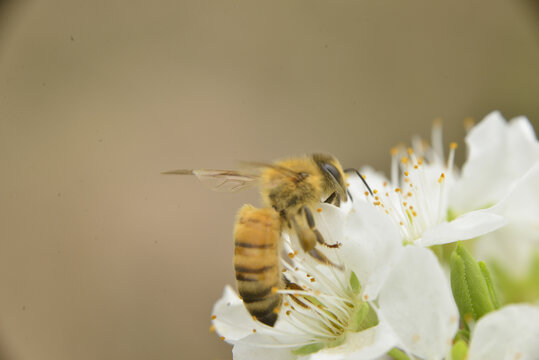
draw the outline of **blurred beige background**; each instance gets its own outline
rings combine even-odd
[[[463,141],[462,119],[470,115],[477,119],[498,108],[508,117],[524,114],[539,128],[539,28],[537,7],[530,1],[387,1],[373,0],[351,1],[207,1],[137,1],[25,0],[0,3],[0,359],[231,359],[230,347],[208,332],[212,307],[227,283],[233,283],[231,234],[236,210],[245,202],[257,202],[257,193],[226,194],[210,192],[193,178],[167,177],[158,174],[164,170],[186,167],[234,168],[238,159],[266,161],[290,154],[326,151],[335,154],[347,167],[371,164],[383,171],[389,166],[388,148],[417,134],[428,136],[433,118],[445,119],[445,140]]]

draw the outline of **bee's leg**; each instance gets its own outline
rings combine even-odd
[[[296,232],[300,245],[304,251],[317,260],[324,264],[332,266],[342,270],[342,266],[340,266],[332,262],[321,252],[315,248],[317,242],[320,242],[321,239],[324,244],[321,234],[316,229],[312,230],[309,225],[309,220],[306,219],[306,217],[302,217],[290,216],[290,221],[295,232]]]
[[[336,197],[337,193],[335,192],[334,192],[323,202],[326,203],[332,204],[335,197]]]
[[[304,212],[305,218],[310,229],[315,235],[316,239],[317,242],[321,244],[330,248],[337,248],[341,246],[341,243],[331,244],[326,243],[323,237],[316,227],[316,225],[314,221],[314,218],[311,211],[308,207],[304,206],[299,210]]]
[[[340,196],[336,193],[338,192],[334,192],[323,202],[327,203],[332,204],[338,207],[340,207],[340,201],[341,203]]]
[[[337,268],[344,271],[344,267],[342,265],[338,265],[332,262],[321,252],[318,249],[314,248],[308,252],[310,256],[323,263]]]
[[[295,295],[289,294],[288,296],[296,303],[300,306],[307,309],[310,307],[304,302],[312,302],[299,294]],[[302,287],[295,283],[290,281],[286,276],[283,276],[283,280],[285,289],[290,290],[297,290],[301,291],[305,290]]]

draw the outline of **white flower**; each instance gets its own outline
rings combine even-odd
[[[333,261],[345,267],[344,271],[318,263],[300,252],[294,256],[292,265],[283,260],[287,278],[305,290],[279,290],[284,298],[278,321],[272,329],[253,320],[236,294],[228,286],[222,298],[215,306],[213,323],[217,332],[227,341],[234,345],[234,359],[308,359],[313,360],[362,359],[374,359],[380,357],[396,346],[409,353],[434,359],[442,359],[447,352],[458,325],[458,313],[446,278],[434,255],[428,250],[415,247],[403,247],[398,229],[391,225],[390,219],[362,200],[356,200],[353,205],[345,204],[340,209],[330,205],[321,205],[322,212],[316,215],[316,222],[324,237],[330,242],[340,241],[343,245],[340,249],[328,250],[324,252]],[[367,302],[378,314],[378,325],[361,331],[357,331],[357,312]],[[316,351],[294,355],[293,351],[310,344]],[[352,272],[357,277],[361,286],[361,292],[355,291],[351,284]],[[297,249],[294,239],[285,236],[286,246]]]
[[[491,206],[497,203],[507,196],[510,185],[524,175],[532,167],[539,162],[539,145],[532,126],[525,117],[518,117],[507,122],[497,110],[488,115],[479,123],[470,130],[465,140],[468,147],[468,156],[451,197],[450,205],[453,211],[459,214]]]
[[[481,318],[477,323],[472,333],[471,342],[468,355],[468,360],[481,360],[485,359],[494,360],[528,360],[537,359],[539,355],[539,307],[521,304],[523,305],[510,305],[488,314]]]
[[[518,277],[525,276],[529,270],[533,256],[539,255],[539,161],[523,176],[512,184],[505,199],[489,210],[504,216],[508,220],[508,225],[494,232],[478,238],[475,248],[475,253],[478,258],[488,260],[494,260],[506,270]]]
[[[505,227],[481,237],[476,245],[475,254],[479,259],[495,260],[514,275],[523,276],[527,271],[534,252],[539,252],[539,144],[532,126],[526,118],[519,117],[506,122],[499,112],[493,112],[470,131],[466,138],[469,151],[468,159],[463,167],[461,176],[456,183],[451,198],[450,207],[455,214],[491,206],[487,211],[504,217],[509,224]]]
[[[450,219],[450,210],[449,205],[452,195],[452,190],[458,175],[453,164],[456,144],[451,145],[448,160],[444,159],[441,143],[441,127],[435,124],[433,132],[433,148],[416,139],[413,142],[413,147],[406,150],[392,149],[391,180],[387,179],[382,175],[366,168],[363,172],[374,193],[372,198],[368,192],[364,192],[365,199],[385,213],[392,221],[393,225],[399,228],[404,243],[422,246],[438,245],[473,238],[495,230],[506,224],[503,216],[486,210],[478,209],[464,213],[455,219]],[[356,178],[352,178],[348,181],[356,191],[363,185]]]

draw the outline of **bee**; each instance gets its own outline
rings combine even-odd
[[[203,181],[216,181],[215,190],[235,192],[259,184],[263,205],[262,209],[246,204],[239,210],[234,230],[234,264],[237,288],[246,308],[255,319],[269,326],[274,326],[281,306],[282,296],[273,290],[292,285],[282,275],[280,259],[281,247],[281,235],[283,231],[294,232],[302,249],[316,260],[329,266],[339,267],[328,259],[316,246],[319,245],[337,249],[341,244],[327,244],[316,226],[312,211],[321,202],[329,203],[338,206],[350,197],[345,182],[346,172],[355,171],[361,178],[369,190],[368,186],[357,170],[353,169],[344,170],[336,158],[325,154],[313,154],[307,156],[292,158],[271,163],[250,163],[258,172],[207,169],[189,170],[184,169],[165,172],[164,174],[194,175]]]

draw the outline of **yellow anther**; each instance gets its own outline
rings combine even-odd
[[[226,337],[222,336],[219,338],[224,341],[226,339],[224,338]]]
[[[411,191],[410,193],[409,191],[407,194],[408,197],[411,197],[412,195]]]
[[[474,126],[475,122],[474,118],[472,117],[467,117],[466,119],[465,117],[463,124],[466,131],[468,131]]]
[[[294,256],[294,253],[290,252],[288,254],[289,258],[292,258],[290,259],[294,258],[295,254]]]
[[[256,333],[256,329],[252,329],[252,332],[255,333]]]
[[[279,289],[276,287],[272,287],[271,289],[271,293],[274,294],[276,294],[277,293]]]
[[[318,296],[322,293],[321,292],[320,290],[315,290],[315,292],[314,292],[316,296]]]
[[[401,161],[403,164],[407,164],[408,162],[408,157],[403,157],[402,156]]]
[[[440,183],[445,180],[445,175],[446,174],[442,173],[439,178],[438,181]]]
[[[213,320],[217,319],[216,318],[216,315],[212,315],[211,318]]]
[[[286,315],[290,315],[291,313],[290,309],[289,311],[288,309],[286,312]]]
[[[385,187],[388,185],[387,181],[384,181],[383,184],[384,188]]]
[[[314,277],[310,279],[311,282],[315,282],[316,281]]]
[[[397,147],[393,147],[392,149],[391,147],[390,154],[390,155],[395,156],[398,154],[398,149]]]
[[[412,148],[408,148],[407,152],[408,152],[409,155],[412,155],[413,153],[413,149]]]
[[[412,213],[414,217],[417,217],[417,214],[414,210]]]
[[[458,145],[456,142],[451,142],[450,145],[450,149],[457,149]]]
[[[273,313],[278,314],[279,314],[279,310],[281,310],[277,307],[273,309]]]
[[[379,206],[380,205],[380,201],[376,201],[372,203],[376,206]]]
[[[213,333],[214,333],[216,329],[214,325],[211,325],[209,329],[210,332]]]
[[[418,165],[422,165],[423,163],[423,159],[424,158],[420,157],[418,159]]]
[[[407,206],[407,202],[403,202],[403,206],[406,207]]]
[[[370,194],[368,193],[370,192],[366,191],[364,192],[365,196],[368,196]]]
[[[405,176],[409,176],[409,174],[406,170],[404,173]]]
[[[375,196],[375,200],[379,200],[379,197],[377,196]]]
[[[374,194],[377,194],[378,192],[377,188],[376,190],[375,188],[373,191]]]
[[[418,169],[418,165],[414,165],[414,169]]]
[[[317,208],[317,212],[320,213],[322,212],[322,208]]]
[[[402,190],[400,188],[396,188],[395,191],[395,192],[399,192]]]

